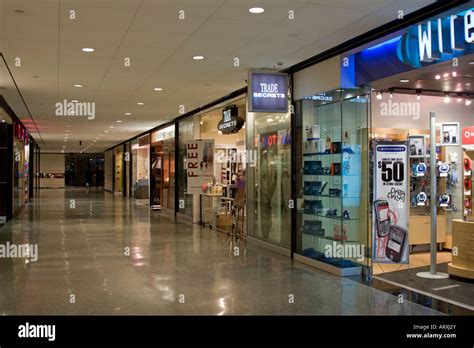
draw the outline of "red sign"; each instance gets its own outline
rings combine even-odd
[[[462,133],[462,145],[474,145],[474,126],[470,126],[472,127],[463,128]]]

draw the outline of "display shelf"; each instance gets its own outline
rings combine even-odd
[[[337,242],[342,244],[343,243],[358,243],[358,241],[352,240],[343,240],[337,239],[333,237],[329,236],[321,236],[310,234],[306,232],[303,231],[303,234],[316,238],[329,240]]]
[[[340,174],[304,174],[302,175],[309,176],[328,176],[339,177],[342,175]],[[345,175],[343,176],[348,176],[346,175]]]
[[[317,197],[330,198],[347,199],[357,199],[360,197],[352,196],[341,196],[323,195],[311,195],[305,194],[304,193],[303,198],[310,197],[312,198]]]
[[[333,220],[342,221],[358,221],[359,219],[354,218],[346,219],[342,216],[329,216],[320,214],[312,213],[304,213],[303,211],[303,215],[313,216],[321,218],[325,218]]]

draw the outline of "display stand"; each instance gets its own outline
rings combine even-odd
[[[202,217],[202,225],[204,226],[208,225],[211,230],[216,224],[217,215],[220,211],[221,201],[222,194],[209,194],[205,193],[201,195],[202,199],[202,205],[201,203],[202,211],[201,213]]]
[[[430,112],[430,144],[431,150],[430,163],[431,169],[430,173],[431,179],[431,188],[430,192],[432,201],[431,208],[431,233],[430,254],[431,252],[430,268],[430,272],[420,272],[416,275],[423,278],[436,279],[444,279],[449,277],[448,274],[436,271],[437,257],[436,243],[437,239],[437,206],[435,202],[437,195],[437,174],[435,169],[436,165],[436,115],[434,112]]]

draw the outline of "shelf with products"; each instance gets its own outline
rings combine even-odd
[[[357,221],[360,219],[356,218],[346,218],[342,216],[334,215],[326,215],[314,213],[304,213],[304,215],[314,216],[314,217],[330,219],[342,221]]]
[[[367,105],[352,101],[343,101],[337,98],[331,103],[322,103],[311,100],[303,100],[296,109],[301,111],[301,117],[297,121],[297,129],[301,130],[301,137],[295,136],[300,155],[297,170],[297,226],[300,237],[297,252],[305,257],[331,264],[338,268],[352,267],[355,265],[346,254],[322,260],[319,256],[335,242],[339,244],[356,243],[367,245],[367,234],[364,220],[365,212],[360,192],[365,188],[363,181],[368,177],[364,167],[367,163],[365,157],[367,142]],[[343,96],[342,89],[334,93]]]

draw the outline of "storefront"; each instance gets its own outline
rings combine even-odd
[[[13,151],[14,155],[13,163],[13,171],[14,175],[13,186],[13,215],[28,202],[29,192],[29,144],[27,130],[19,123],[14,123]]]
[[[123,195],[124,181],[125,177],[124,160],[124,156],[123,145],[120,145],[114,148],[114,193]]]
[[[175,206],[175,124],[151,133],[151,153],[150,157],[151,161],[151,174],[150,178],[151,198],[150,203],[152,209],[165,209],[174,212]]]
[[[292,229],[292,179],[292,147],[293,139],[291,130],[290,87],[287,75],[268,71],[250,71],[249,76],[249,88],[247,104],[248,109],[247,118],[247,157],[249,162],[247,176],[247,187],[248,235],[250,240],[261,245],[265,245],[275,251],[290,256]]]
[[[467,308],[474,305],[471,294],[474,289],[469,282],[474,273],[473,245],[469,242],[474,236],[472,208],[472,139],[474,123],[472,107],[474,50],[474,8],[469,4],[403,30],[335,58],[333,63],[327,61],[310,68],[302,75],[295,74],[297,101],[297,121],[301,117],[296,148],[303,148],[296,157],[304,160],[297,167],[297,196],[299,200],[297,226],[297,253],[319,264],[330,263],[331,267],[320,267],[334,272],[333,265],[341,268],[340,275],[358,273],[354,265],[360,265],[366,273],[383,282],[437,298],[455,306]],[[313,94],[306,93],[311,73],[320,72],[320,77]],[[451,290],[439,293],[432,289],[444,287]],[[331,69],[337,59],[339,68]],[[328,255],[339,259],[327,261]],[[320,219],[312,216],[324,214]],[[311,246],[311,240],[319,241]],[[312,218],[304,217],[309,212]]]
[[[132,179],[131,186],[132,184],[131,196],[136,199],[140,203],[149,205],[150,201],[150,137],[150,133],[145,135],[131,141],[131,147]]]
[[[36,172],[29,160],[39,149],[35,143],[33,142],[26,129],[13,113],[4,99],[0,97],[0,161],[5,165],[1,165],[0,176],[0,224],[4,224],[8,220],[20,211],[28,202],[33,191],[35,183],[33,176]]]
[[[196,189],[200,191],[200,219],[203,224],[228,233],[235,232],[240,234],[244,232],[246,221],[246,193],[245,178],[246,174],[245,133],[246,111],[246,100],[243,96],[234,100],[230,100],[223,105],[197,115],[199,138],[203,141],[197,146],[202,146],[202,156],[199,168],[200,176],[205,177],[201,185],[196,185]],[[188,175],[188,185],[190,180]],[[188,189],[192,189],[191,184]]]

